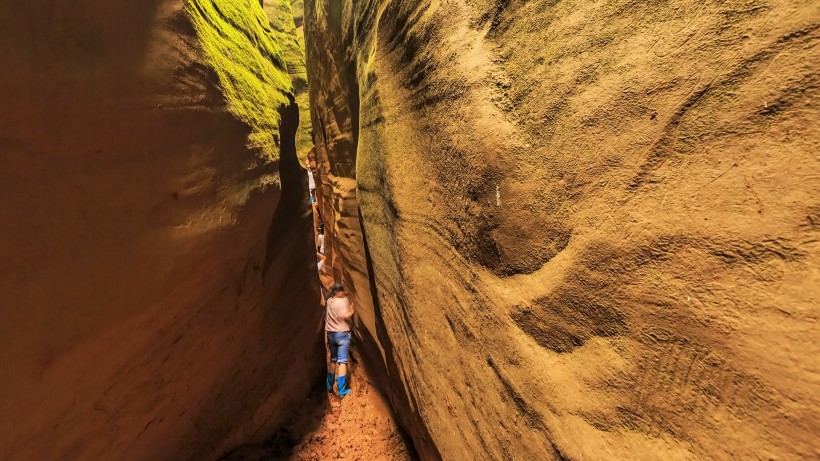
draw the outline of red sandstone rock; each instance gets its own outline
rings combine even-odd
[[[352,288],[359,315],[357,332],[395,408],[424,459],[809,459],[816,456],[818,425],[818,215],[818,45],[817,8],[810,2],[779,1],[704,3],[504,1],[315,1],[305,3],[308,67],[322,202],[334,275]]]
[[[150,460],[213,459],[237,444],[264,439],[296,409],[323,366],[318,294],[305,178],[296,160],[293,134],[298,117],[292,108],[283,112],[281,163],[268,163],[247,148],[249,129],[226,110],[218,83],[206,68],[180,0],[55,2],[34,0],[0,5],[0,101],[0,319],[0,458],[16,460]]]

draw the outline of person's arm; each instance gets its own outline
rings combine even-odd
[[[349,306],[348,310],[348,314],[347,318],[349,319],[353,317],[354,313],[354,303],[348,299]]]

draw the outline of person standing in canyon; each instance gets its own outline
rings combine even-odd
[[[317,164],[314,156],[309,154],[307,170],[308,177],[309,193],[310,199],[312,204],[316,204],[317,201],[315,193],[316,187],[315,177],[314,173],[317,169]]]
[[[322,272],[326,258],[323,254],[318,252],[318,249],[316,254],[317,258],[317,268],[319,275]]]
[[[316,186],[312,168],[308,166],[308,172],[307,170],[308,177],[309,195],[311,203],[315,204],[316,200],[315,199],[315,190]]]
[[[332,392],[335,377],[339,396],[344,397],[350,393],[349,384],[347,377],[347,368],[351,338],[351,331],[349,323],[354,313],[354,304],[347,298],[343,285],[337,283],[332,286],[329,297],[326,302],[326,321],[327,343],[330,350],[330,361],[327,374],[326,385],[328,392]]]

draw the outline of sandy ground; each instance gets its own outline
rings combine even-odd
[[[306,431],[304,436],[293,448],[292,453],[287,459],[294,461],[314,461],[330,459],[351,460],[408,460],[415,459],[397,428],[387,404],[371,383],[364,368],[359,363],[353,365],[352,384],[352,392],[342,400],[335,394],[324,393],[312,395],[308,401],[312,407],[319,407],[325,410],[322,414],[312,414],[309,419],[295,422],[289,429],[297,433]]]
[[[325,392],[323,386],[317,386],[303,405],[303,410],[291,421],[262,445],[242,447],[223,457],[221,461],[269,461],[278,460],[301,461],[340,460],[372,460],[401,461],[417,459],[412,449],[397,428],[389,407],[370,381],[366,371],[360,363],[354,361],[352,368],[352,392],[342,400],[335,394]]]

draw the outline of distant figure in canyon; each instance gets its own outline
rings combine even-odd
[[[327,343],[330,350],[330,360],[326,382],[327,391],[332,392],[334,380],[337,384],[338,396],[343,397],[350,393],[349,384],[347,380],[347,368],[351,336],[350,326],[348,322],[354,314],[354,305],[346,296],[343,285],[337,283],[332,286],[329,297],[326,302],[326,321]]]
[[[307,173],[308,175],[309,194],[311,203],[315,203],[315,187],[316,189],[315,181],[312,170],[313,169],[309,166]]]
[[[318,273],[321,274],[326,258],[323,254],[317,251],[317,265]]]
[[[317,169],[317,164],[313,156],[309,156],[307,172],[308,174],[309,192],[311,203],[316,203],[315,191],[316,187],[314,173]]]
[[[317,243],[317,252],[321,254],[324,254],[325,250],[324,237],[324,225],[320,224],[318,228]]]

